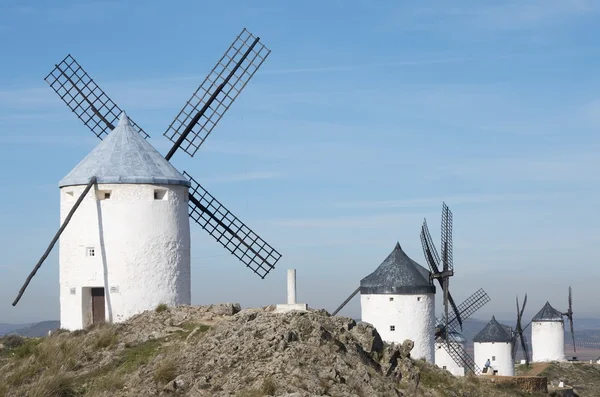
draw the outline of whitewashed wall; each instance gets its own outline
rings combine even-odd
[[[162,302],[169,305],[190,304],[191,298],[190,269],[190,237],[188,207],[188,187],[176,185],[122,184],[106,184],[90,190],[61,236],[59,246],[61,327],[72,330],[84,327],[91,323],[91,302],[88,287],[105,287],[106,321],[121,322],[135,314],[154,308]],[[60,196],[62,222],[86,186],[69,186],[61,189]],[[155,190],[167,190],[164,199],[154,199]],[[86,252],[89,247],[95,248],[95,256],[87,256]],[[97,197],[103,198],[106,191],[110,191],[110,198],[97,201]],[[73,287],[76,294],[70,293]]]
[[[532,322],[532,362],[538,362],[561,361],[565,360],[564,349],[564,323],[556,321],[557,322]]]
[[[486,343],[474,343],[474,358],[476,365],[483,369],[488,358],[492,368],[498,371],[497,375],[504,376],[514,376],[514,364],[512,360],[512,344],[509,342],[490,342]]]
[[[406,338],[414,341],[414,347],[410,354],[413,359],[424,358],[429,362],[434,363],[434,317],[435,303],[433,294],[409,295],[365,294],[361,294],[361,320],[374,325],[384,341],[389,342],[402,343]],[[389,330],[392,325],[396,327],[394,331]]]

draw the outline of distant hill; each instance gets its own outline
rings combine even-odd
[[[38,323],[21,326],[16,329],[12,329],[5,333],[16,334],[21,336],[30,337],[42,337],[47,335],[49,330],[57,330],[60,326],[60,321],[43,321]]]
[[[0,336],[2,336],[12,331],[30,326],[32,324],[12,324],[0,323]]]

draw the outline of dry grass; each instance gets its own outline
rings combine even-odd
[[[166,357],[159,362],[154,371],[153,376],[154,381],[160,384],[165,384],[175,379],[178,373],[177,362],[174,357]]]
[[[53,374],[49,374],[41,378],[36,384],[34,388],[30,390],[29,396],[34,397],[77,397],[80,395],[76,390],[73,378],[61,373],[55,373]]]

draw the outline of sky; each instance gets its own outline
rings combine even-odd
[[[599,317],[597,294],[600,173],[600,67],[600,2],[581,0],[410,2],[386,1],[209,1],[39,1],[5,0],[0,3],[0,313],[0,322],[24,323],[59,318],[57,244],[16,307],[10,304],[59,226],[59,181],[99,142],[42,80],[69,53],[119,106],[151,136],[150,141],[163,155],[171,146],[162,134],[243,27],[262,39],[271,54],[193,158],[180,151],[171,162],[192,175],[237,216],[283,255],[275,270],[261,280],[196,225],[192,225],[192,304],[239,302],[246,308],[286,302],[286,269],[297,268],[298,302],[333,311],[385,259],[398,241],[409,256],[426,267],[419,239],[420,226],[426,217],[435,243],[439,246],[441,206],[445,201],[454,214],[454,274],[449,288],[458,302],[483,287],[492,300],[473,317],[515,319],[515,297],[529,294],[524,319],[532,317],[546,301],[566,312],[568,286],[572,285],[575,317]],[[360,317],[360,300],[356,296],[340,314]],[[441,293],[437,293],[437,310],[441,308]]]

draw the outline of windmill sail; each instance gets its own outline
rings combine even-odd
[[[102,139],[112,131],[123,111],[117,104],[112,101],[69,53],[46,77],[45,80],[75,114],[98,138]],[[130,118],[130,123],[134,129],[147,139],[149,135]]]
[[[181,148],[192,157],[234,101],[271,52],[259,40],[245,29],[239,35],[185,105],[163,135],[175,144],[166,156],[168,161],[177,149]]]
[[[191,218],[211,235],[218,242],[263,279],[274,267],[281,255],[228,210],[184,170],[184,174],[191,182],[189,201]]]

